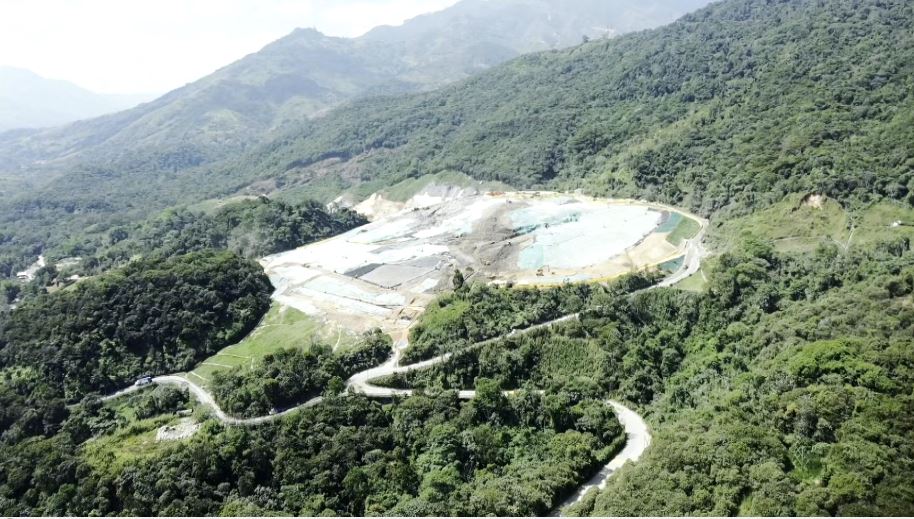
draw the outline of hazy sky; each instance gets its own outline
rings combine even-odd
[[[26,68],[46,77],[69,80],[90,90],[109,93],[162,93],[199,78],[285,35],[297,27],[314,27],[326,34],[338,36],[357,36],[378,25],[400,23],[409,18],[454,4],[458,0],[0,0],[0,64]]]

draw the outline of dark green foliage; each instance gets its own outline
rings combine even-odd
[[[0,447],[0,513],[18,515],[26,512],[65,515],[211,515],[215,514],[372,515],[544,515],[588,473],[619,449],[624,436],[618,423],[603,403],[573,395],[558,395],[568,404],[563,411],[567,426],[553,428],[542,423],[546,403],[535,393],[505,399],[497,393],[502,424],[487,424],[484,400],[461,404],[453,391],[434,398],[419,395],[385,407],[362,397],[330,398],[323,405],[288,416],[279,424],[253,428],[225,428],[211,423],[191,441],[179,444],[161,456],[108,472],[91,469],[79,456],[79,448],[66,434]]]
[[[356,39],[331,38],[311,29],[297,30],[260,50],[208,76],[134,109],[57,128],[0,134],[0,174],[0,222],[0,229],[12,236],[7,247],[0,236],[0,273],[27,265],[42,249],[54,256],[81,235],[125,222],[139,222],[163,210],[238,193],[255,194],[294,190],[318,197],[319,189],[302,189],[297,181],[269,176],[288,165],[325,163],[329,172],[319,175],[334,191],[324,190],[322,200],[329,201],[355,179],[371,179],[353,168],[339,179],[336,161],[387,143],[375,137],[367,148],[352,140],[370,135],[370,128],[349,127],[341,137],[345,150],[330,147],[307,154],[278,153],[272,157],[245,158],[253,149],[278,150],[300,134],[299,125],[311,126],[312,115],[351,100],[373,96],[424,91],[458,80],[528,52],[577,44],[582,33],[602,34],[604,26],[623,33],[658,25],[709,0],[654,0],[634,10],[620,10],[599,0],[566,0],[561,6],[546,0],[528,1],[470,2],[420,18],[400,27],[384,27]],[[393,140],[402,144],[404,135],[391,135]],[[4,187],[7,175],[11,186],[8,195]],[[351,122],[357,114],[344,116]]]
[[[143,391],[139,396],[135,398],[134,408],[138,419],[143,419],[162,414],[171,413],[181,410],[187,409],[190,401],[188,391],[184,389],[171,386],[157,386],[148,391]]]
[[[110,242],[117,245],[104,252],[106,259],[120,258],[122,260],[134,254],[153,255],[167,257],[208,249],[226,249],[248,258],[256,258],[291,249],[339,234],[368,222],[363,217],[347,209],[329,212],[319,203],[310,200],[298,205],[261,198],[254,200],[231,203],[211,214],[183,211],[168,211],[128,234],[123,228],[116,228],[109,232]]]
[[[328,156],[344,158],[340,169],[358,167],[362,178],[380,183],[451,169],[479,179],[502,181],[518,187],[581,187],[597,193],[641,196],[686,206],[706,215],[743,212],[781,200],[786,193],[820,192],[842,201],[865,202],[883,197],[904,201],[911,190],[914,90],[913,41],[909,29],[914,21],[914,9],[906,0],[792,0],[773,3],[767,0],[733,0],[714,4],[663,28],[583,45],[568,51],[525,56],[456,86],[425,95],[358,102],[250,155],[243,170],[267,169],[288,185],[316,180],[319,167],[308,167]]]
[[[88,272],[104,270],[121,264],[138,255],[163,258],[210,249],[230,250],[246,258],[257,258],[278,252],[288,250],[342,233],[367,222],[363,217],[347,209],[329,211],[320,204],[313,201],[291,204],[262,197],[256,199],[232,202],[210,213],[185,210],[170,210],[141,224],[128,227],[118,226],[109,230],[106,237],[72,246],[68,253],[74,254],[95,251],[93,256],[84,263]]]
[[[598,394],[613,393],[642,406],[654,426],[654,443],[644,458],[618,476],[589,506],[598,515],[821,515],[905,515],[914,509],[914,428],[914,349],[911,341],[914,325],[909,278],[914,262],[911,251],[896,251],[890,242],[840,255],[836,248],[825,248],[810,256],[783,256],[756,241],[719,258],[708,293],[694,294],[657,290],[604,302],[585,311],[580,322],[510,339],[458,354],[448,364],[388,382],[429,387],[463,387],[480,376],[497,380],[502,387],[566,387],[571,382],[590,384]]]
[[[471,386],[479,376],[497,380],[501,388],[508,389],[529,385],[538,388],[561,388],[573,384],[576,390],[592,395],[615,394],[633,402],[648,403],[664,390],[666,380],[678,370],[685,353],[680,345],[689,332],[696,315],[696,296],[676,291],[651,292],[634,296],[630,299],[621,291],[605,292],[598,289],[579,320],[490,343],[478,348],[458,352],[445,364],[429,369],[387,378],[382,382],[397,387],[415,387],[460,389]],[[613,316],[612,325],[597,329],[592,328],[602,322],[608,314]],[[676,320],[677,326],[670,326],[669,320]]]
[[[123,425],[124,420],[111,407],[107,406],[99,399],[93,396],[87,396],[78,404],[72,407],[69,415],[60,428],[61,434],[66,436],[72,441],[78,444],[92,438],[113,432],[119,426]],[[138,397],[148,406],[151,399],[148,393],[144,393]],[[184,398],[186,402],[187,395],[185,393]]]
[[[213,394],[220,406],[228,413],[237,416],[262,416],[273,410],[282,410],[302,403],[326,389],[329,394],[340,393],[329,388],[334,379],[345,380],[356,373],[378,365],[390,356],[392,343],[389,337],[376,330],[365,334],[360,344],[353,349],[342,353],[334,353],[329,346],[316,344],[306,350],[296,349],[287,349],[265,356],[254,369],[247,371],[228,371],[216,372],[212,387]]]
[[[461,284],[458,290],[439,298],[428,307],[416,325],[410,331],[410,346],[403,354],[402,362],[407,364],[426,359],[442,353],[457,351],[469,345],[537,324],[552,320],[582,310],[598,288],[585,284],[569,284],[542,290],[526,288],[501,287],[476,283],[468,286]],[[657,273],[645,273],[624,277],[613,284],[612,292],[636,290],[650,285],[657,277]]]
[[[380,187],[425,174],[454,171],[479,179],[498,180],[517,187],[581,188],[599,194],[643,197],[684,205],[706,216],[721,217],[770,205],[790,193],[820,192],[850,205],[880,199],[907,200],[911,192],[914,131],[914,69],[911,62],[914,9],[906,0],[792,0],[773,3],[767,0],[731,0],[716,3],[663,28],[590,43],[568,50],[521,57],[461,83],[426,94],[359,100],[250,150],[241,157],[187,171],[163,170],[152,176],[149,168],[82,165],[31,195],[0,203],[0,268],[15,270],[42,249],[65,250],[73,239],[99,227],[108,230],[115,220],[136,221],[167,208],[242,192],[324,192],[328,201],[354,182]]]
[[[619,447],[620,430],[600,401],[608,395],[628,400],[647,417],[654,437],[651,448],[576,511],[601,515],[910,515],[914,509],[914,256],[905,240],[890,240],[873,246],[824,247],[808,255],[779,255],[765,241],[750,241],[717,258],[707,292],[693,295],[662,288],[633,295],[567,286],[542,294],[465,285],[429,310],[415,333],[411,359],[460,350],[448,364],[388,382],[427,388],[477,388],[477,399],[460,405],[453,391],[386,404],[335,395],[342,378],[325,350],[276,356],[260,368],[264,380],[237,379],[252,391],[247,406],[273,405],[263,394],[297,401],[327,387],[326,403],[257,429],[225,428],[211,422],[194,438],[153,459],[108,472],[90,468],[80,458],[79,441],[111,429],[110,419],[85,404],[71,412],[65,405],[79,397],[47,383],[62,361],[39,350],[31,364],[24,354],[2,370],[1,417],[13,426],[0,447],[0,514],[265,514],[542,515]],[[719,221],[782,199],[785,193],[824,193],[851,208],[882,197],[909,204],[912,184],[914,6],[903,0],[729,0],[714,5],[666,28],[584,45],[574,50],[525,57],[457,86],[415,97],[358,101],[236,161],[193,175],[155,175],[138,191],[130,174],[88,169],[47,188],[46,196],[4,203],[9,223],[32,217],[31,230],[3,225],[1,267],[7,269],[48,241],[59,246],[66,227],[99,224],[107,247],[132,239],[113,228],[111,214],[133,221],[143,214],[125,202],[142,191],[156,208],[231,191],[267,176],[280,189],[358,180],[384,183],[446,169],[523,186],[583,187],[593,192],[644,196],[687,205]],[[581,320],[465,350],[468,344],[583,307]],[[30,333],[58,338],[67,318]],[[505,397],[502,389],[545,389]],[[165,362],[151,354],[143,362]]]
[[[269,306],[270,283],[256,264],[227,252],[219,253],[207,252],[175,257],[162,262],[147,260],[135,262],[122,269],[79,284],[73,289],[40,296],[25,303],[0,323],[0,430],[6,431],[3,436],[17,437],[51,433],[68,414],[64,403],[80,401],[85,394],[110,392],[128,385],[141,375],[167,373],[189,369],[198,361],[237,341],[253,328]]]
[[[576,510],[601,515],[822,515],[905,515],[914,509],[914,428],[914,367],[912,291],[910,280],[914,257],[906,247],[891,241],[841,254],[833,246],[806,256],[778,255],[762,242],[751,241],[718,259],[708,293],[696,294],[657,289],[630,297],[594,297],[580,320],[459,352],[445,364],[384,381],[401,387],[466,388],[484,376],[501,388],[532,387],[599,395],[614,394],[641,406],[654,427],[654,443],[644,458],[610,482],[608,489]]]

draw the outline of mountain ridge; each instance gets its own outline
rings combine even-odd
[[[788,0],[774,9],[763,0],[733,0],[714,4],[662,28],[589,43],[565,50],[530,54],[432,92],[354,100],[325,117],[307,120],[237,157],[190,169],[123,167],[112,164],[83,165],[29,194],[0,203],[5,228],[15,229],[0,248],[11,263],[23,268],[44,247],[72,256],[97,247],[112,226],[139,220],[164,209],[214,198],[264,194],[289,200],[316,198],[329,202],[348,190],[356,201],[388,186],[429,174],[453,172],[518,188],[581,189],[592,195],[649,199],[681,206],[704,216],[727,218],[776,203],[789,193],[821,193],[853,209],[883,199],[905,202],[912,198],[911,148],[903,144],[914,139],[914,109],[912,55],[914,38],[902,29],[914,20],[910,6],[900,1]]]
[[[587,30],[579,27],[582,19],[598,19],[609,25],[615,17],[635,16],[616,12],[593,0],[566,1],[560,11],[544,0],[528,0],[493,3],[470,1],[356,38],[328,37],[313,29],[298,29],[259,50],[134,110],[47,131],[31,132],[25,138],[13,135],[0,136],[0,166],[13,173],[32,168],[48,179],[65,172],[79,161],[104,163],[126,168],[161,169],[184,169],[209,163],[240,152],[292,123],[324,113],[327,109],[358,97],[428,90],[464,78],[527,51],[548,48],[536,41],[541,33],[555,30],[538,20],[560,16],[567,20],[563,36],[554,40],[555,46],[578,43]],[[660,14],[638,15],[636,20],[624,22],[626,27],[645,27],[669,20],[689,7],[704,4],[707,0],[654,0]],[[536,27],[521,33],[511,29],[522,26]]]
[[[10,130],[50,127],[99,116],[133,107],[151,99],[152,95],[142,94],[102,94],[91,91],[66,80],[50,79],[23,68],[7,66],[0,66],[0,133]]]

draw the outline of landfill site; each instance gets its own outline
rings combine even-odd
[[[274,300],[359,333],[377,327],[404,344],[407,330],[432,299],[441,291],[450,290],[455,269],[460,269],[467,281],[545,286],[567,282],[604,280],[677,258],[684,252],[665,238],[674,226],[668,224],[671,218],[683,218],[667,209],[639,202],[598,199],[583,196],[535,192],[500,193],[496,192],[438,200],[425,196],[423,204],[408,205],[395,214],[382,216],[369,224],[330,239],[264,258],[262,263],[275,288]]]

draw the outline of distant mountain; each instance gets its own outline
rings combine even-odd
[[[417,17],[398,27],[384,26],[376,28],[357,40],[361,44],[373,47],[380,45],[392,47],[404,66],[399,75],[400,80],[419,85],[437,86],[491,67],[519,55],[543,50],[564,48],[579,44],[585,39],[613,36],[669,23],[684,14],[707,4],[711,0],[651,0],[640,2],[628,0],[465,0],[444,11]]]
[[[712,4],[659,29],[581,45],[567,50],[526,55],[462,82],[427,93],[356,101],[271,142],[208,175],[208,188],[219,182],[226,187],[248,181],[247,188],[226,194],[338,193],[349,185],[362,194],[423,175],[454,171],[479,180],[503,182],[518,188],[581,189],[603,195],[649,198],[687,207],[706,216],[742,214],[779,201],[787,194],[819,193],[854,208],[882,198],[914,204],[914,49],[910,28],[914,15],[910,0],[733,0]]]
[[[67,81],[47,79],[28,70],[11,67],[0,66],[0,132],[7,130],[21,128],[38,128],[56,126],[83,119],[91,118],[133,107],[150,99],[152,95],[114,95],[94,93]]]
[[[47,178],[72,166],[73,161],[115,164],[121,169],[180,170],[217,160],[246,149],[277,130],[357,97],[427,90],[458,80],[527,52],[571,46],[585,39],[618,34],[666,23],[709,0],[561,0],[466,0],[437,13],[421,16],[396,27],[380,27],[357,39],[328,37],[312,29],[300,29],[254,53],[206,77],[131,110],[47,131],[0,136],[0,171],[17,171],[37,162],[42,165],[32,176]],[[53,162],[67,157],[66,165]]]

